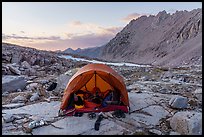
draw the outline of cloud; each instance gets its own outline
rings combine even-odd
[[[31,47],[44,50],[64,50],[68,48],[74,48],[72,49],[83,48],[101,46],[109,42],[117,33],[121,31],[123,27],[110,26],[106,27],[102,26],[98,24],[90,23],[86,23],[79,21],[72,21],[59,28],[57,33],[54,33],[49,36],[47,31],[46,33],[46,37],[44,33],[40,34],[36,35],[38,36],[32,35],[32,36],[28,34],[30,32],[19,31],[19,33],[13,34],[6,34],[2,33],[2,39],[6,42],[8,42],[18,44],[24,46]]]
[[[114,34],[118,32],[123,28],[121,27],[110,26],[108,27],[104,27],[100,25],[92,23],[84,23],[80,21],[73,21],[71,22],[66,25],[66,29],[64,33],[70,38],[77,36],[81,36],[85,35],[92,34],[92,33],[101,35],[105,34],[109,34],[116,35]]]
[[[75,36],[69,39],[70,38],[64,39],[53,41],[49,41],[42,43],[36,43],[32,44],[31,42],[32,47],[35,47],[41,49],[60,50],[64,50],[68,48],[76,49],[79,48],[85,48],[92,47],[101,46],[109,42],[115,35],[108,33],[110,34],[96,34],[93,33],[84,35],[76,36]]]
[[[32,37],[24,36],[20,36],[16,34],[9,35],[3,34],[2,35],[2,39],[6,40],[10,39],[14,39],[19,40],[17,39],[26,40],[59,40],[62,39],[58,36],[43,37]]]
[[[19,32],[24,34],[26,32],[23,31],[21,31]]]
[[[106,28],[106,32],[107,30],[110,34],[111,33],[115,34],[119,32],[124,28],[122,27],[109,27],[111,28]]]
[[[140,13],[142,14],[138,13],[132,13],[121,19],[122,22],[129,23],[132,19],[136,19],[144,15],[150,15],[146,13]]]
[[[74,49],[101,46],[109,42],[116,34],[117,33],[122,30],[122,27],[104,27],[94,24],[90,24],[80,23],[80,25],[78,24],[79,26],[83,26],[81,29],[85,29],[87,31],[76,31],[70,32],[72,31],[68,31],[64,34],[66,35],[65,37],[59,36],[37,37],[26,36],[22,36],[19,34],[7,35],[2,33],[2,39],[8,42],[13,42],[20,45],[39,49],[48,50],[64,50],[70,47]],[[78,23],[73,23],[75,24],[71,24],[76,26],[77,24]],[[85,27],[87,28],[83,28],[83,27]]]
[[[73,20],[72,25],[76,25],[77,26],[82,25],[82,22],[80,21],[74,21]]]

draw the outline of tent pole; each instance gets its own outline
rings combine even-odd
[[[86,85],[85,83],[85,87],[86,91],[88,91]]]
[[[96,86],[96,71],[94,72],[95,76],[95,88]]]

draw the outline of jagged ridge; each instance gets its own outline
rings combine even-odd
[[[125,61],[143,64],[163,65],[170,66],[177,66],[187,64],[202,64],[202,49],[202,13],[201,9],[196,9],[189,12],[187,11],[178,11],[171,15],[166,13],[166,11],[159,12],[156,16],[150,15],[149,17],[145,16],[140,17],[136,20],[133,20],[107,44],[102,52],[101,58],[108,60],[115,61]]]

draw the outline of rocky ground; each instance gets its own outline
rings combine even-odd
[[[99,135],[115,134],[120,135],[151,135],[149,134],[165,135],[202,134],[202,66],[185,66],[177,68],[137,67],[133,67],[121,66],[123,67],[110,66],[114,69],[124,78],[128,91],[130,106],[130,112],[126,114],[126,118],[120,118],[110,117],[112,112],[103,114],[110,116],[102,120],[99,131],[94,130],[94,126],[95,120],[89,120],[86,113],[81,117],[58,117],[58,112],[64,88],[71,77],[79,68],[87,64],[86,62],[75,62],[57,57],[55,53],[44,51],[40,51],[29,48],[24,48],[8,45],[2,45],[3,52],[2,53],[2,134],[5,135],[27,135],[60,134],[69,134],[88,135],[86,134]],[[41,125],[31,130],[27,128],[29,123],[36,120],[42,120]],[[56,88],[50,91],[47,89],[56,82]]]

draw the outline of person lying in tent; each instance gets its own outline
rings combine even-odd
[[[114,90],[108,90],[108,91],[105,96],[102,102],[102,107],[105,107],[109,105],[110,104],[115,105],[119,105],[120,103],[120,95],[118,94],[119,93]]]
[[[75,108],[79,109],[77,108],[83,108],[84,107],[84,103],[83,94],[74,94],[74,100]]]
[[[71,94],[69,101],[68,100],[67,111],[68,109],[79,108],[83,108],[84,106],[84,95],[82,91],[80,90],[75,93]]]

